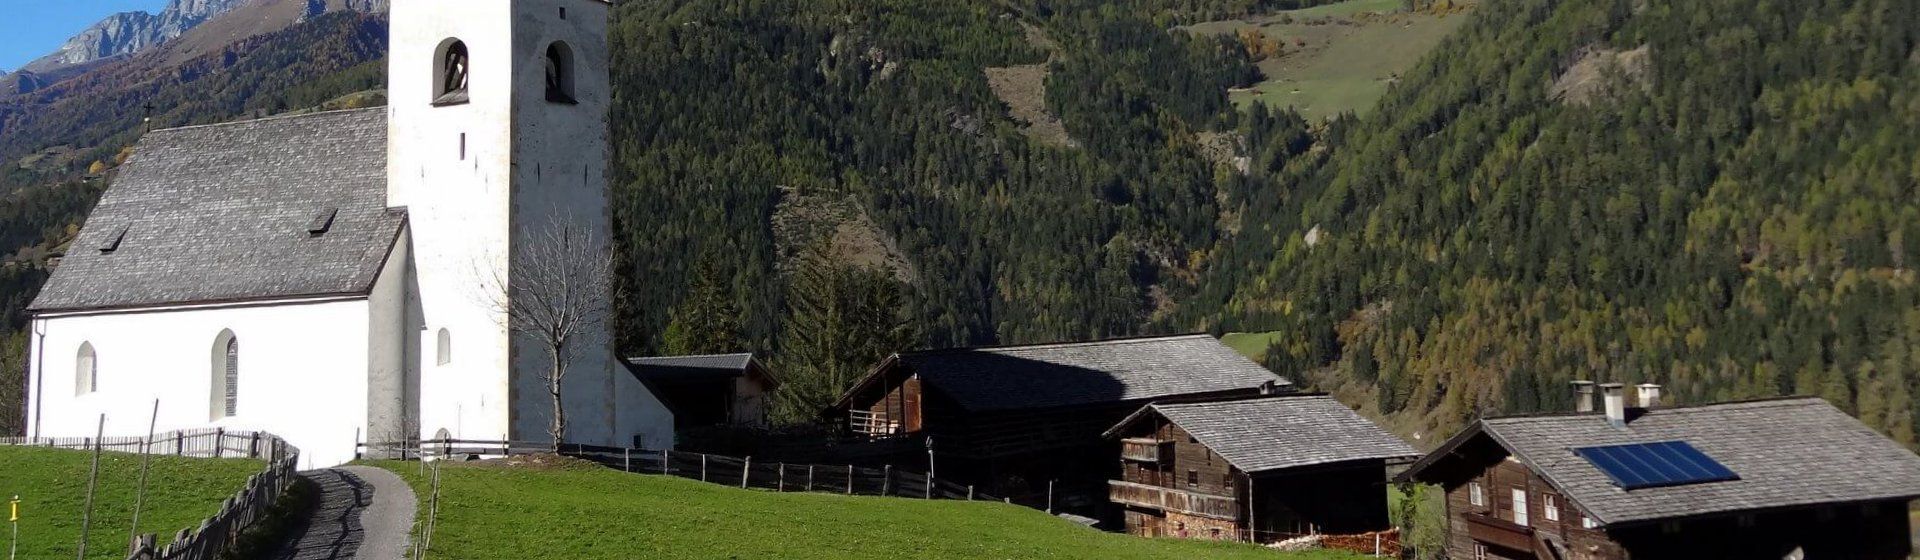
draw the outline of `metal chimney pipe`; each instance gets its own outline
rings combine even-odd
[[[1573,386],[1575,394],[1575,411],[1579,413],[1590,413],[1594,412],[1594,396],[1595,391],[1593,382],[1585,380],[1576,380],[1571,382]]]
[[[1605,383],[1599,385],[1603,393],[1606,419],[1610,425],[1616,428],[1626,428],[1624,384],[1619,383]]]
[[[1660,406],[1662,385],[1651,383],[1644,383],[1637,386],[1640,403],[1641,408],[1651,409]]]

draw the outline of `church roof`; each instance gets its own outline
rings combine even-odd
[[[406,220],[405,210],[386,207],[387,119],[385,108],[322,113],[153,131],[142,139],[89,217],[84,228],[30,309],[39,312],[90,310],[331,295],[359,295],[370,291]]]

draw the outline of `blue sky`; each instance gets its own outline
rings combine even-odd
[[[56,49],[68,38],[111,14],[126,11],[158,12],[165,7],[167,0],[9,0],[3,9],[6,17],[0,17],[0,69],[12,70]]]

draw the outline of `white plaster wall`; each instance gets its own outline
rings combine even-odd
[[[415,280],[410,296],[417,310],[419,329],[413,336],[419,373],[419,436],[432,438],[441,428],[462,439],[499,439],[508,435],[508,336],[504,317],[493,309],[505,291],[497,280],[505,277],[511,159],[511,85],[512,81],[511,2],[507,0],[396,0],[391,3],[389,70],[389,205],[408,207],[412,231]],[[470,51],[469,104],[432,107],[437,48],[449,37],[463,41]],[[454,349],[452,363],[439,365],[434,347],[438,330],[448,328]],[[460,151],[463,133],[467,147],[464,159]]]
[[[402,441],[418,432],[418,367],[419,339],[412,334],[418,331],[409,297],[413,283],[409,234],[403,229],[368,297],[367,428],[363,441]]]
[[[43,317],[44,353],[33,358],[30,417],[40,418],[28,431],[42,437],[93,437],[99,413],[107,414],[106,433],[110,436],[144,436],[155,398],[160,399],[158,431],[214,427],[267,431],[283,437],[303,451],[302,468],[330,466],[352,460],[356,433],[366,425],[368,353],[368,303],[364,298],[326,302]],[[214,345],[223,329],[231,329],[239,342],[238,416],[211,420]],[[87,341],[98,351],[99,390],[87,395],[75,395],[77,349]]]

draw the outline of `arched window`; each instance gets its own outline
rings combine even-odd
[[[212,349],[211,369],[210,417],[215,420],[237,416],[239,369],[239,342],[231,330],[224,330],[217,337]]]
[[[95,392],[98,388],[98,378],[97,355],[93,346],[88,342],[83,342],[77,353],[75,379],[76,395],[83,395]]]
[[[445,328],[438,329],[436,345],[436,363],[439,365],[446,365],[452,362],[452,353],[450,331]]]
[[[545,57],[545,96],[548,102],[567,104],[576,104],[574,76],[574,59],[572,49],[563,42],[555,42],[548,47]]]
[[[438,106],[462,104],[469,101],[468,87],[469,83],[470,60],[468,47],[459,39],[447,39],[436,51],[434,78],[434,97],[432,104]]]

